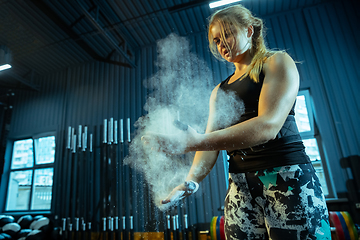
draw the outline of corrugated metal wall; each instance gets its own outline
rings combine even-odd
[[[340,167],[339,158],[360,153],[359,149],[360,135],[357,125],[359,117],[359,97],[356,93],[359,88],[359,70],[355,65],[359,60],[359,44],[356,39],[359,35],[357,21],[359,17],[355,11],[354,2],[333,2],[277,15],[265,16],[268,32],[267,39],[271,48],[285,49],[297,60],[303,62],[298,65],[301,76],[301,89],[310,89],[313,99],[316,112],[316,121],[323,140],[329,167],[336,178],[336,192],[346,192],[345,184],[346,174]],[[39,79],[42,85],[42,92],[23,92],[17,95],[10,135],[13,139],[47,131],[57,131],[57,148],[53,206],[56,214],[60,215],[61,211],[58,201],[61,191],[57,188],[61,179],[60,170],[63,163],[63,154],[67,126],[87,125],[96,137],[96,160],[100,161],[99,149],[101,145],[100,136],[103,119],[108,119],[112,117],[116,120],[131,118],[131,133],[135,130],[133,125],[137,118],[145,114],[143,107],[147,97],[147,91],[143,86],[143,81],[153,75],[157,70],[155,64],[157,53],[155,45],[141,48],[136,70],[97,62],[89,63],[64,70]],[[202,182],[200,191],[188,199],[181,211],[186,211],[190,218],[190,224],[210,222],[212,216],[222,214],[217,209],[222,206],[226,190],[224,167],[222,158],[208,177]],[[126,199],[128,209],[124,215],[134,215],[135,231],[143,231],[162,230],[164,215],[155,208],[151,201],[150,193],[141,175],[124,165],[123,172],[132,178],[129,191],[137,190],[132,195],[130,202]],[[193,49],[213,70],[214,86],[232,72],[232,68],[218,62],[209,53],[205,34],[188,36]]]
[[[360,137],[358,128],[359,122],[359,108],[360,98],[358,93],[360,89],[359,82],[360,71],[356,64],[360,61],[359,53],[360,47],[358,39],[359,31],[358,19],[354,18],[357,14],[355,8],[347,1],[327,5],[321,8],[314,8],[306,10],[304,14],[309,27],[310,36],[312,40],[315,51],[315,58],[319,64],[321,79],[322,79],[325,93],[325,98],[329,101],[331,117],[335,123],[336,137],[340,146],[339,155],[344,156],[359,154],[360,144]]]
[[[309,89],[314,103],[316,124],[322,137],[322,143],[325,150],[327,164],[332,174],[331,178],[338,194],[347,192],[345,182],[349,177],[347,172],[340,167],[339,159],[352,155],[360,155],[360,133],[358,128],[359,122],[359,97],[357,93],[359,89],[359,70],[355,65],[359,60],[360,47],[357,40],[359,36],[359,16],[356,12],[355,1],[335,1],[281,15],[268,16],[265,21],[268,28],[267,38],[270,47],[275,48],[286,49],[292,57],[299,62],[298,67],[301,78],[301,89]]]
[[[359,2],[355,6],[355,2],[347,1],[340,1],[320,7],[306,9],[304,13],[315,55],[315,60],[318,65],[319,69],[318,73],[320,77],[316,84],[320,85],[317,92],[313,91],[313,95],[314,101],[319,102],[323,101],[324,105],[316,106],[319,127],[323,136],[325,148],[333,176],[333,180],[338,193],[347,193],[347,189],[340,184],[352,176],[340,168],[339,159],[353,155],[360,155],[360,131],[358,127],[360,114],[359,107],[360,99],[358,93],[360,85],[359,76],[360,78],[359,70],[355,64],[360,60],[359,56],[360,48],[358,40],[360,31],[358,23],[360,19],[356,10],[359,6]]]
[[[42,88],[40,92],[21,92],[17,96],[11,132],[11,139],[21,138],[48,131],[57,131],[56,166],[54,185],[54,209],[59,218],[63,218],[64,204],[60,200],[63,193],[63,188],[69,188],[62,179],[70,176],[64,175],[70,161],[67,157],[65,147],[68,125],[76,129],[78,125],[89,126],[89,134],[94,133],[96,144],[94,151],[96,161],[101,162],[102,131],[103,120],[113,118],[117,120],[124,119],[125,141],[127,137],[126,119],[131,118],[131,132],[133,137],[135,129],[133,125],[138,118],[145,114],[143,107],[147,98],[147,90],[144,86],[144,81],[152,76],[158,70],[155,65],[157,54],[156,46],[151,46],[141,49],[136,70],[98,62],[94,62],[70,68],[44,77],[37,80],[42,83]],[[143,179],[142,175],[127,166],[123,166],[121,172],[127,176],[128,180],[123,186],[124,190],[122,214],[128,217],[133,214],[135,231],[150,231],[163,230],[164,214],[156,208],[152,202],[150,191]],[[177,210],[181,217],[186,212],[189,216],[189,224],[210,222],[212,216],[222,214],[218,209],[222,206],[226,190],[224,163],[221,154],[220,159],[211,174],[201,183],[201,190],[192,197],[186,200],[185,205]],[[220,70],[219,64],[210,62],[211,57],[204,46],[206,42],[205,36],[201,35],[189,37],[194,52],[198,52],[200,56]],[[227,69],[214,72],[217,79],[223,79],[230,73]],[[100,192],[99,177],[97,176],[95,191]],[[128,145],[124,142],[124,153],[127,154]],[[101,199],[96,197],[94,205]],[[101,175],[98,169],[97,174]]]

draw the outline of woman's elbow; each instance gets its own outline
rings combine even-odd
[[[265,143],[271,140],[274,140],[278,134],[281,128],[281,125],[277,123],[265,122],[267,123],[264,123],[261,136],[262,136],[262,141]]]

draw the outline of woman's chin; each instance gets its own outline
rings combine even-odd
[[[234,61],[234,59],[233,58],[229,56],[230,57],[225,57],[224,59],[228,62],[233,63]]]

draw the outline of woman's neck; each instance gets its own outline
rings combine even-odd
[[[253,56],[251,55],[249,50],[244,53],[244,57],[239,61],[237,62],[233,62],[233,63],[235,67],[235,74],[241,74],[241,75],[246,72],[248,68],[251,63]]]

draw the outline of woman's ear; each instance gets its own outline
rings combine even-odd
[[[251,25],[249,25],[247,31],[247,37],[250,38],[253,36],[254,30],[253,26]]]

